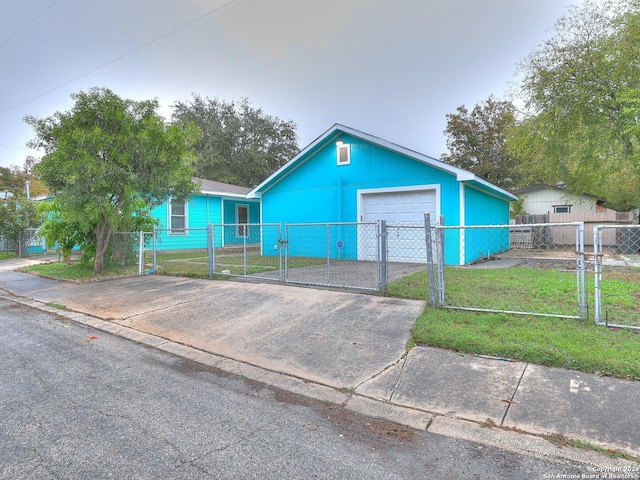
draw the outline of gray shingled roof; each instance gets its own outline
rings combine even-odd
[[[201,193],[215,193],[219,194],[240,195],[245,195],[251,190],[250,188],[214,181],[198,178],[194,178],[195,181],[199,181],[201,184]]]

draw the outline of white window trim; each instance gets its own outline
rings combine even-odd
[[[571,209],[572,205],[564,204],[562,205],[552,205],[554,213],[571,213]],[[566,207],[567,211],[565,212],[557,212],[556,210],[557,208],[561,208],[565,209]]]
[[[336,144],[336,161],[338,166],[350,165],[351,158],[350,153],[351,153],[350,144],[346,144],[339,140]],[[347,155],[347,160],[342,162],[341,161],[341,150],[346,149]]]
[[[174,232],[172,228],[172,224],[171,220],[172,216],[172,205],[171,203],[173,199],[169,199],[167,206],[167,236],[188,236],[189,216],[189,202],[185,200],[184,202],[184,206],[185,232]]]
[[[249,217],[250,212],[249,208],[249,204],[236,204],[236,223],[238,224],[236,228],[236,238],[249,238],[249,229],[248,225],[250,224]],[[247,219],[246,224],[240,224],[239,215],[240,208],[246,208],[247,213],[246,218]],[[242,232],[244,229],[244,235]]]

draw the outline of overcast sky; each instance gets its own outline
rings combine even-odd
[[[297,122],[301,149],[337,122],[438,158],[447,150],[444,136],[447,115],[463,104],[471,107],[492,94],[502,98],[513,81],[517,63],[552,33],[554,22],[579,0],[98,0],[0,0],[0,166],[22,165],[28,155],[40,155],[24,146],[34,135],[23,116],[45,117],[72,107],[71,93],[97,86],[109,88],[122,97],[140,100],[158,97],[167,118],[173,101],[189,99],[192,93],[229,100],[247,99],[268,114]]]

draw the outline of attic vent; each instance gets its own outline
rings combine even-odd
[[[337,150],[337,164],[338,166],[342,165],[346,165],[350,164],[350,144],[345,144],[341,141],[336,142]]]

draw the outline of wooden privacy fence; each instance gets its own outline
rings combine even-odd
[[[583,213],[552,213],[540,215],[517,215],[515,219],[515,225],[530,224],[550,224],[584,222],[584,232],[593,232],[595,226],[620,225],[637,225],[639,221],[638,211],[624,212],[618,212],[611,210],[601,212]],[[521,228],[518,241],[524,246],[531,236],[544,236],[549,245],[555,247],[565,245],[571,245],[574,241],[572,233],[566,230],[556,230],[552,236],[547,235],[541,230],[528,232]],[[602,233],[602,246],[618,246],[621,241],[621,229],[605,229]],[[583,243],[587,246],[594,246],[594,236],[587,233]]]

